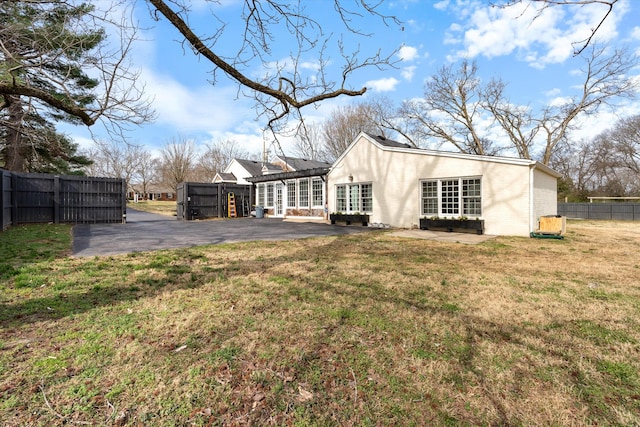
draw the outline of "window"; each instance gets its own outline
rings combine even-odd
[[[263,183],[257,185],[257,192],[256,199],[257,197],[256,204],[259,206],[265,207],[265,184]]]
[[[361,212],[372,212],[373,201],[372,190],[372,183],[366,184],[361,184],[362,208]]]
[[[372,183],[367,183],[363,184],[336,185],[336,211],[353,213],[357,212],[362,213],[369,213],[373,211],[373,204]]]
[[[312,207],[324,207],[323,187],[323,183],[322,179],[318,178],[312,178]]]
[[[482,213],[481,184],[481,178],[457,178],[453,179],[433,180],[422,181],[421,189],[422,213],[423,216],[433,216],[437,215],[458,217],[462,215],[479,217]]]
[[[167,193],[167,198],[169,199],[173,199],[173,193]]]
[[[346,186],[344,185],[338,185],[336,188],[336,211],[339,212],[345,212],[347,211],[346,192]]]
[[[441,182],[441,193],[442,191],[441,200],[442,205],[441,207],[441,211],[443,215],[453,215],[457,216],[459,213],[459,184],[458,180],[445,180]]]
[[[267,200],[265,206],[269,207],[273,207],[274,205],[274,184],[272,183],[267,183],[266,186],[266,198]]]
[[[299,202],[298,206],[301,208],[309,208],[309,179],[300,179],[298,185],[298,190]]]
[[[294,180],[289,180],[291,181],[287,181],[287,207],[291,208],[295,208],[296,206],[296,181]]]
[[[349,203],[348,212],[360,212],[360,184],[352,184],[348,186],[349,192]]]
[[[438,216],[438,200],[437,181],[422,181],[422,216]]]
[[[471,216],[481,216],[481,187],[479,178],[472,179],[462,179],[462,192],[463,214]]]

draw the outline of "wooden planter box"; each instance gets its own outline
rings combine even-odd
[[[466,219],[468,220],[454,219],[436,219],[420,218],[420,229],[426,230],[454,232],[482,234],[484,233],[484,220],[474,220]]]
[[[365,214],[330,214],[330,218],[331,224],[336,224],[336,222],[345,223],[350,226],[353,223],[360,223],[364,226],[367,226],[369,222],[369,215]]]

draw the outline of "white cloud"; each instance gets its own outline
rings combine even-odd
[[[397,55],[401,61],[411,61],[415,59],[418,55],[418,49],[414,47],[410,46],[402,46],[399,50],[397,54]]]
[[[386,78],[375,80],[370,80],[365,83],[365,87],[370,88],[377,92],[386,92],[393,91],[399,82],[396,78],[390,77],[391,78]]]
[[[247,104],[236,99],[236,91],[233,86],[223,87],[209,85],[188,87],[170,77],[164,76],[145,69],[142,74],[142,78],[146,83],[146,94],[154,98],[153,106],[157,113],[157,124],[169,124],[183,131],[202,131],[217,127],[222,128],[235,124],[253,112],[247,110]]]
[[[401,74],[404,79],[408,81],[411,81],[415,73],[417,67],[415,66],[410,66],[406,67],[401,70]]]
[[[478,56],[484,56],[488,58],[517,54],[519,59],[529,63],[532,67],[541,69],[550,64],[561,63],[572,57],[575,48],[590,36],[592,31],[602,19],[606,11],[596,3],[587,7],[564,6],[542,6],[524,1],[505,8],[487,6],[483,3],[471,3],[456,10],[459,24],[450,26],[445,38],[445,43],[462,45],[464,49],[457,51],[456,56],[471,58]],[[622,1],[600,27],[593,41],[607,42],[616,39],[618,35],[617,27],[622,17],[629,9],[627,2]],[[461,17],[470,12],[469,18],[465,21]],[[458,37],[458,33],[464,33],[463,38]]]
[[[545,92],[544,91],[544,95],[548,97],[553,97],[558,95],[561,93],[561,89],[557,88],[554,88]]]
[[[435,3],[433,6],[435,9],[443,11],[446,10],[449,5],[449,0],[442,0],[440,1]]]

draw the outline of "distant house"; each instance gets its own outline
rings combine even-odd
[[[222,173],[216,174],[213,181],[215,183],[220,183],[222,182],[250,185],[252,184],[245,179],[257,175],[262,175],[262,168],[266,164],[260,161],[241,159],[236,159],[234,158]],[[277,168],[274,164],[272,168]]]
[[[529,160],[501,157],[484,156],[420,149],[378,136],[361,133],[335,162],[326,176],[328,193],[328,212],[357,212],[370,214],[370,223],[379,223],[401,228],[413,228],[418,226],[420,217],[463,217],[484,219],[486,234],[528,236],[530,232],[536,229],[538,218],[544,215],[555,215],[557,211],[557,181],[559,174],[541,163]]]
[[[164,201],[176,201],[176,196],[172,189],[160,184],[151,184],[146,186],[146,193],[141,184],[132,184],[127,195],[128,199],[133,200],[141,200]]]

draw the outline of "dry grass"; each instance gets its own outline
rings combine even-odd
[[[156,201],[145,200],[135,203],[130,201],[127,206],[130,208],[137,210],[154,213],[169,216],[176,216],[176,211],[177,205],[175,201]]]
[[[0,291],[0,417],[5,425],[46,425],[79,422],[126,425],[266,425],[638,425],[640,421],[640,256],[640,224],[617,222],[570,222],[565,241],[501,237],[476,246],[400,238],[384,232],[283,242],[244,243],[92,259],[68,259],[61,254],[56,261],[29,263],[30,273],[48,278],[33,285],[18,280],[20,267],[7,268]]]

